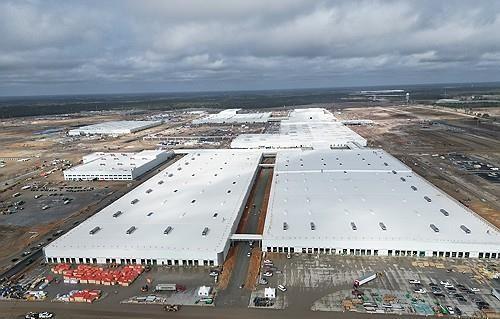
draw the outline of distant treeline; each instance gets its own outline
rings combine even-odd
[[[417,102],[433,103],[439,99],[460,95],[485,94],[500,94],[500,83],[484,83],[482,84],[456,84],[389,86],[382,86],[355,88],[305,89],[257,91],[206,92],[188,93],[119,94],[97,95],[55,96],[9,97],[0,97],[0,118],[6,118],[73,113],[85,111],[120,110],[138,109],[151,110],[166,110],[190,108],[271,108],[312,104],[317,103],[342,103],[351,100],[355,102],[359,100],[361,90],[374,90],[401,89],[410,92],[410,100]],[[404,97],[393,97],[394,101],[401,102]]]

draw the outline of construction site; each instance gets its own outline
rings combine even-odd
[[[498,108],[476,109],[476,113],[488,113],[488,118],[448,108],[428,105],[407,105],[357,106],[339,103],[264,110],[183,110],[164,112],[98,112],[87,114],[10,119],[1,123],[2,143],[0,239],[7,244],[0,249],[2,276],[0,309],[13,300],[38,300],[37,306],[25,301],[8,310],[14,314],[42,306],[63,317],[69,311],[60,306],[71,301],[85,319],[106,310],[110,317],[131,315],[140,310],[154,317],[165,311],[205,312],[213,316],[239,308],[247,318],[267,309],[280,309],[284,316],[291,313],[321,317],[347,311],[355,317],[366,313],[417,315],[466,315],[470,317],[494,317],[500,306],[493,292],[500,287],[498,263],[500,256],[500,137]],[[123,161],[119,155],[98,159],[107,154],[137,154],[154,151],[164,156],[133,177],[115,178],[104,170]],[[107,133],[106,123],[149,121],[155,124],[121,133]],[[97,124],[105,133],[70,133],[81,126]],[[87,154],[99,154],[92,167],[85,168]],[[76,173],[65,180],[65,173],[83,168],[93,173]]]

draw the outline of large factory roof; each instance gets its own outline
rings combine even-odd
[[[81,127],[73,129],[69,131],[69,135],[95,135],[99,134],[106,135],[114,135],[127,134],[131,133],[152,127],[159,125],[163,122],[160,121],[110,121]]]
[[[215,150],[211,151],[192,151],[167,168],[108,206],[45,248],[46,255],[65,255],[80,251],[97,256],[127,256],[140,252],[141,256],[151,256],[155,258],[169,254],[175,259],[175,252],[185,255],[190,252],[202,256],[208,252],[222,252],[229,238],[236,219],[240,211],[261,157],[261,152],[237,150]],[[99,227],[93,235],[88,232]]]
[[[403,245],[412,246],[414,250],[448,250],[451,244],[460,245],[465,250],[482,251],[486,249],[497,250],[500,244],[499,233],[495,228],[417,175],[403,164],[382,150],[376,149],[360,149],[356,150],[294,150],[278,152],[263,237],[264,245],[284,245],[299,247],[373,247],[390,249]]]
[[[218,123],[263,123],[267,122],[272,112],[252,113],[237,113],[242,109],[227,109],[215,114],[211,114],[199,119],[193,120],[193,124]]]

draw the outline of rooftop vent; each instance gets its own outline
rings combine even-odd
[[[153,215],[155,213],[153,212],[149,212],[147,215],[148,217]]]
[[[169,226],[164,230],[163,234],[164,232],[165,235],[170,233],[171,232],[173,228],[170,226]]]
[[[394,174],[396,174],[398,173],[394,170],[392,170],[393,175]]]
[[[310,227],[312,231],[313,229],[313,232],[316,228],[314,222],[310,222]]]
[[[379,225],[381,229],[385,231],[387,229],[384,223],[382,222],[380,222]]]
[[[89,232],[90,235],[94,235],[95,234],[100,230],[102,229],[98,226],[97,226],[95,227],[91,230]]]
[[[430,224],[430,227],[433,231],[437,233],[438,231],[439,233],[439,228],[433,224]]]
[[[461,225],[460,227],[466,234],[470,234],[471,232],[471,230],[464,225]]]
[[[146,193],[148,193],[148,194],[152,192],[153,190],[152,189],[148,189],[147,191],[146,189]]]
[[[127,235],[129,235],[133,233],[137,228],[135,226],[131,226],[126,232]]]
[[[444,209],[440,209],[440,212],[445,216],[449,216],[449,212]]]
[[[283,222],[283,230],[285,230],[285,232],[288,228],[288,224],[285,222]]]
[[[424,198],[427,202],[431,202],[432,201],[428,196],[424,196]]]
[[[416,187],[412,185],[411,188],[412,190],[417,191],[417,188]]]
[[[165,181],[162,180],[158,181],[158,185],[159,183],[160,185],[164,183],[164,182]]]
[[[383,165],[388,166],[388,163],[386,162],[383,163],[385,164]]]
[[[401,179],[401,181],[405,182],[407,180],[403,177],[399,178]]]
[[[207,227],[206,226],[202,232],[202,236],[206,236],[208,234],[209,228]]]
[[[112,216],[115,218],[116,218],[122,214],[123,212],[119,210],[120,211],[115,212]]]
[[[353,222],[350,223],[352,230],[356,231],[357,229],[357,227],[355,223]]]
[[[137,199],[135,199],[131,201],[131,204],[135,204],[140,200]]]

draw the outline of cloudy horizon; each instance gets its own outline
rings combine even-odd
[[[0,95],[74,94],[103,93],[247,90],[437,83],[492,82],[500,80],[500,2],[491,0],[479,1],[314,1],[303,0],[271,1],[174,0],[168,1],[78,1],[29,0],[25,1],[0,1]]]

